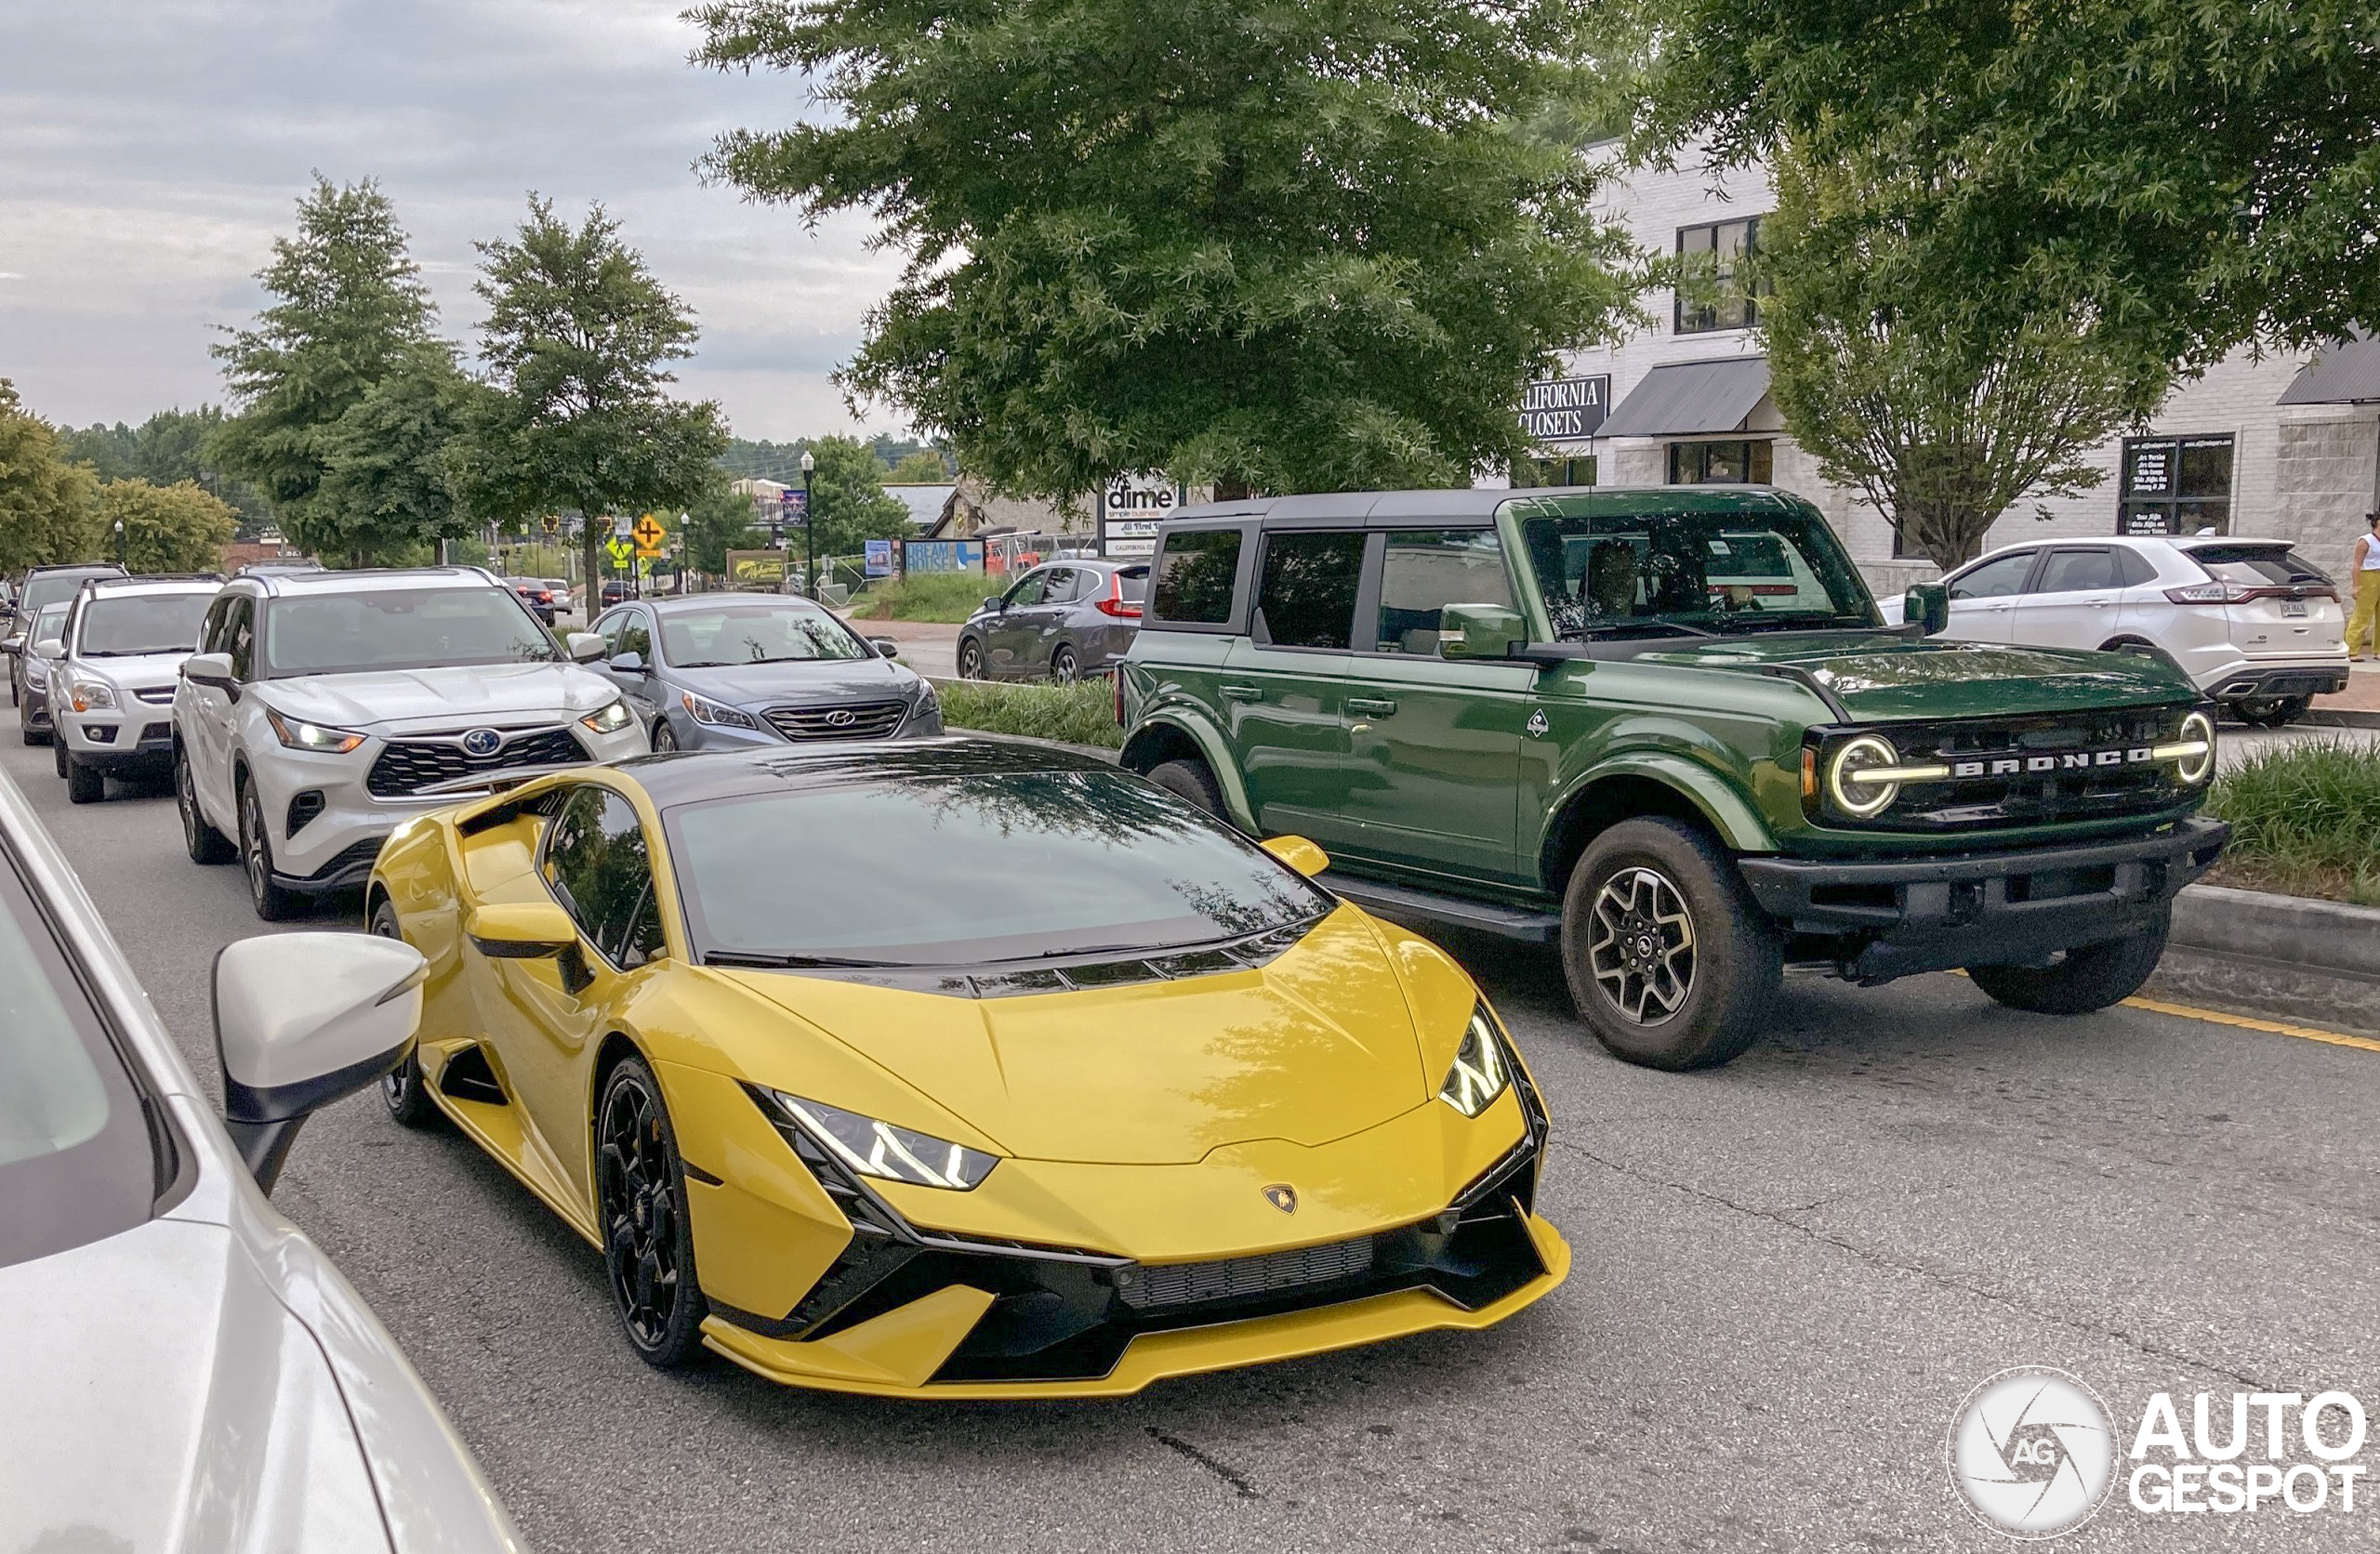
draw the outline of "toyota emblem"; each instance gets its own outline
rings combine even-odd
[[[857,720],[854,713],[848,709],[837,709],[827,714],[824,720],[828,726],[840,728],[851,726]]]
[[[461,744],[466,754],[477,757],[483,757],[495,754],[503,744],[503,736],[496,730],[485,728],[469,730],[462,736]]]

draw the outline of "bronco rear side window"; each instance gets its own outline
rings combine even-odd
[[[1225,626],[1232,621],[1234,598],[1244,533],[1236,528],[1168,533],[1154,569],[1152,624]]]

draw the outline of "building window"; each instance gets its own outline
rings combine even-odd
[[[1669,484],[1726,483],[1772,484],[1772,442],[1764,440],[1679,442],[1669,445]]]
[[[1743,261],[1757,252],[1758,217],[1680,229],[1677,235],[1678,271],[1673,325],[1677,335],[1749,327],[1757,322],[1757,296],[1766,294],[1766,286],[1745,273]]]
[[[2127,439],[2124,444],[2118,533],[2124,534],[2191,534],[2205,531],[2227,535],[2230,525],[2235,439],[2226,436]]]
[[[1567,486],[1591,486],[1596,483],[1597,460],[1594,455],[1556,455],[1514,459],[1510,473],[1510,484],[1515,488]]]

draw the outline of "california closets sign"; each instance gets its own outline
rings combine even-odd
[[[1520,416],[1524,428],[1533,440],[1541,443],[1585,439],[1594,435],[1605,420],[1608,410],[1610,379],[1607,374],[1535,381],[1527,386]]]

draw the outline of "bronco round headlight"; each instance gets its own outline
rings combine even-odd
[[[1842,813],[1859,819],[1871,818],[1887,809],[1898,795],[1898,782],[1862,775],[1899,766],[1898,753],[1889,742],[1877,735],[1863,735],[1849,741],[1836,751],[1828,767],[1827,784],[1829,798]]]
[[[2213,719],[2204,711],[2192,711],[2182,721],[2175,748],[2177,757],[2175,772],[2181,783],[2194,785],[2206,780],[2213,772],[2215,757],[2215,731]]]

